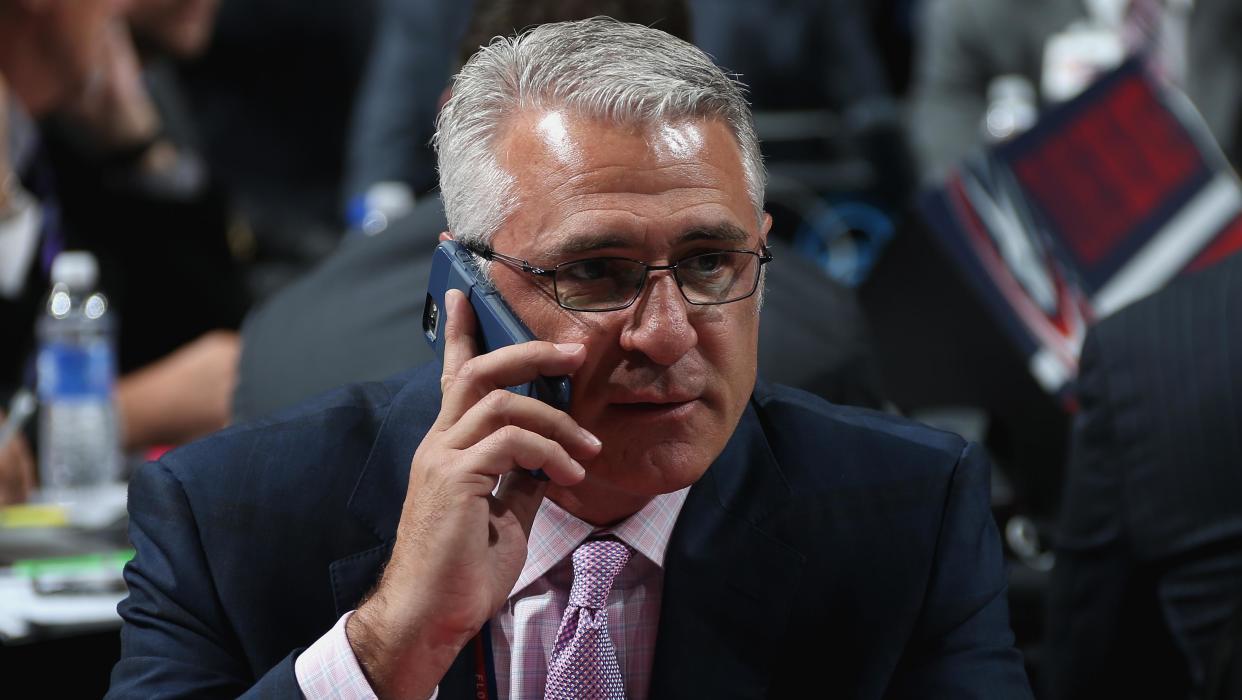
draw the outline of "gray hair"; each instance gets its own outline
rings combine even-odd
[[[474,54],[453,80],[452,96],[440,113],[433,142],[437,152],[441,192],[448,224],[456,239],[475,245],[486,245],[515,208],[514,177],[499,166],[493,143],[507,120],[522,110],[562,106],[584,115],[624,124],[650,124],[666,120],[713,118],[726,122],[738,142],[749,196],[758,220],[762,217],[766,174],[743,84],[717,67],[709,56],[695,46],[654,28],[597,17],[585,20],[541,25],[513,37],[498,37]]]

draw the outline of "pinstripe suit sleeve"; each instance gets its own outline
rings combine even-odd
[[[1054,698],[1099,697],[1098,693],[1109,689],[1114,678],[1109,651],[1114,647],[1132,562],[1120,520],[1121,475],[1117,457],[1118,435],[1099,336],[1093,328],[1083,346],[1078,390],[1081,409],[1075,423],[1065,494],[1066,514],[1057,536],[1057,559],[1049,595],[1047,687]]]

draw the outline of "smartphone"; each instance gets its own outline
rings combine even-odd
[[[443,329],[446,317],[444,298],[449,289],[458,289],[465,294],[478,320],[479,333],[476,338],[480,355],[509,345],[531,341],[537,339],[512,311],[492,284],[481,274],[476,257],[455,240],[440,242],[433,255],[428,290],[422,317],[422,326],[425,339],[440,359],[444,357]],[[568,413],[570,404],[571,386],[568,376],[554,377],[541,377],[531,383],[507,388],[520,395],[533,397]],[[540,470],[531,473],[539,478],[547,478]]]

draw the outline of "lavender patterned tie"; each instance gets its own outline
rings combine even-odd
[[[549,665],[545,689],[545,700],[623,700],[625,696],[624,682],[613,643],[608,633],[607,599],[615,578],[628,561],[632,553],[628,546],[614,538],[584,541],[573,553],[573,582],[567,607],[563,616]]]

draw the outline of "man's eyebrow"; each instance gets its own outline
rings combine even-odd
[[[746,243],[751,237],[747,231],[732,223],[722,223],[713,226],[697,227],[684,233],[675,240],[677,244],[706,240],[711,241],[719,241],[737,243]]]
[[[600,234],[573,238],[554,245],[546,254],[558,259],[564,257],[583,254],[609,248],[621,248],[632,244],[632,240],[618,235],[604,233]]]
[[[596,235],[573,238],[552,246],[544,255],[557,259],[584,254],[611,248],[623,248],[635,244],[632,238],[614,234],[603,233]],[[698,241],[720,241],[738,243],[746,243],[750,238],[750,234],[739,226],[731,223],[695,227],[680,234],[674,241],[675,245]]]

